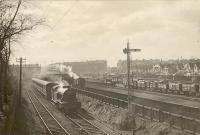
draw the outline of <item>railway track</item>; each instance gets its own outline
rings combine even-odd
[[[29,91],[28,90],[27,94],[33,106],[37,113],[37,114],[42,122],[46,130],[46,134],[51,135],[71,135],[56,119],[51,113],[45,106],[37,97],[33,92]]]
[[[99,122],[91,116],[89,117],[81,114],[81,113],[75,112],[77,113],[65,114],[65,117],[73,123],[73,128],[78,131],[80,135],[120,135],[122,134],[118,132],[113,130],[113,129],[103,126],[104,124]],[[37,90],[35,90],[34,95],[38,94],[37,95],[42,99],[43,102],[43,97],[39,91]],[[49,102],[47,101],[44,99],[45,102]],[[50,104],[53,105],[52,101]]]
[[[85,114],[85,113],[81,111],[79,112],[78,113],[78,114],[85,118],[91,123],[97,126],[102,128],[102,130],[103,128],[105,132],[110,135],[122,135],[122,133],[116,130],[112,127],[111,126],[106,124],[100,120],[95,118],[93,118],[95,117],[91,115],[93,114]]]
[[[101,129],[99,128],[101,127],[96,126],[88,120],[79,114],[77,113],[73,113],[69,115],[66,114],[65,116],[73,122],[77,127],[77,128],[81,128],[81,133],[85,135],[85,134],[88,135],[105,135],[109,134],[105,132]]]

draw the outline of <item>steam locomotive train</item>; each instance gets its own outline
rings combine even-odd
[[[81,106],[81,103],[77,101],[76,94],[76,89],[75,89],[69,84],[68,83],[62,84],[55,83],[35,78],[32,78],[33,86],[35,88],[48,100],[53,102],[58,108],[59,109],[65,112],[69,112],[78,110]],[[81,80],[79,79],[76,80],[76,85],[80,85],[79,86],[83,85],[83,81],[79,81]]]
[[[173,81],[157,80],[151,80],[137,79],[131,78],[130,81],[130,87],[134,89],[150,91],[153,91],[167,93],[171,93],[180,94],[188,96],[200,96],[200,85],[198,82],[194,83],[190,82],[177,82]],[[108,84],[106,80],[105,83],[106,85],[117,86],[121,84],[123,87],[127,88],[128,86],[127,79],[125,78],[115,78],[113,77]]]

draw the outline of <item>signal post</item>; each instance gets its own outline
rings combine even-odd
[[[129,116],[132,117],[133,117],[133,135],[135,135],[136,128],[135,117],[135,113],[134,115],[135,111],[135,108],[132,108],[131,102],[132,102],[134,94],[134,90],[131,90],[130,87],[130,58],[131,52],[138,52],[142,50],[140,49],[130,49],[129,44],[129,40],[127,43],[127,48],[124,48],[123,51],[125,55],[126,53],[127,57],[127,75],[128,91],[128,108]]]

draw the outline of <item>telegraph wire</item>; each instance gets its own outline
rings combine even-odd
[[[80,14],[79,14],[77,18],[78,18],[82,15],[84,14],[91,9],[92,9],[92,7],[96,6],[96,1],[95,3],[90,5],[89,7],[84,10],[86,11],[84,11]]]
[[[77,18],[78,18],[90,10],[90,9],[92,9],[92,7],[94,7],[96,5],[96,2],[93,4],[90,5],[90,6],[87,8],[83,12],[79,14]],[[51,29],[54,29],[55,27],[51,27]],[[74,8],[75,2],[73,6]],[[77,2],[78,0],[76,0]],[[80,0],[79,1],[80,1]],[[70,8],[71,8],[71,7]],[[66,16],[66,15],[65,15]],[[62,19],[61,20],[62,20]],[[59,22],[59,21],[58,21]]]
[[[75,5],[78,0],[76,0],[68,9],[63,15],[62,17],[58,19],[54,26],[53,25],[52,30],[57,26],[60,21],[61,23],[61,21],[65,16],[69,14],[72,9]]]
[[[47,16],[48,14],[48,10],[52,3],[52,1],[49,1],[48,5],[46,7],[44,12],[44,16]]]
[[[90,5],[89,7],[84,10],[83,11],[83,12],[79,13],[81,14],[78,14],[76,18],[80,18],[80,17],[91,9],[92,9],[92,6],[93,8],[96,4],[96,1],[95,3]],[[75,18],[75,20],[76,20],[76,19]]]

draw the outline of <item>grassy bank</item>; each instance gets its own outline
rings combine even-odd
[[[42,131],[40,121],[39,123],[38,117],[35,113],[32,105],[29,101],[25,91],[31,88],[31,82],[29,81],[24,81],[23,86],[22,93],[21,106],[19,106],[18,101],[18,94],[16,94],[18,91],[19,90],[15,88],[16,91],[11,94],[9,98],[9,104],[7,105],[7,109],[3,109],[7,111],[4,112],[5,115],[6,113],[4,121],[0,121],[0,125],[2,130],[0,131],[0,135],[9,135],[7,134],[13,135],[11,134],[18,135],[40,135],[44,134]],[[15,85],[14,83],[13,86]]]
[[[13,133],[16,135],[43,135],[44,133],[42,128],[41,125],[40,121],[26,93],[26,91],[31,89],[32,88],[32,84],[31,80],[27,80],[23,83],[22,98],[21,107],[18,107],[16,110],[16,114],[15,123],[13,129]]]
[[[98,102],[98,101],[88,97],[81,95],[77,95],[78,99],[80,100],[82,104],[82,108],[86,109],[86,110],[92,114],[97,118],[106,123],[110,125],[116,129],[122,131],[128,131],[125,133],[131,134],[132,124],[132,119],[129,117],[127,109],[111,107],[111,106]],[[136,116],[136,120],[137,130],[136,134],[139,135],[188,135],[188,134],[181,131],[172,128],[167,125],[157,122],[152,122],[148,120],[144,120],[139,117]]]

